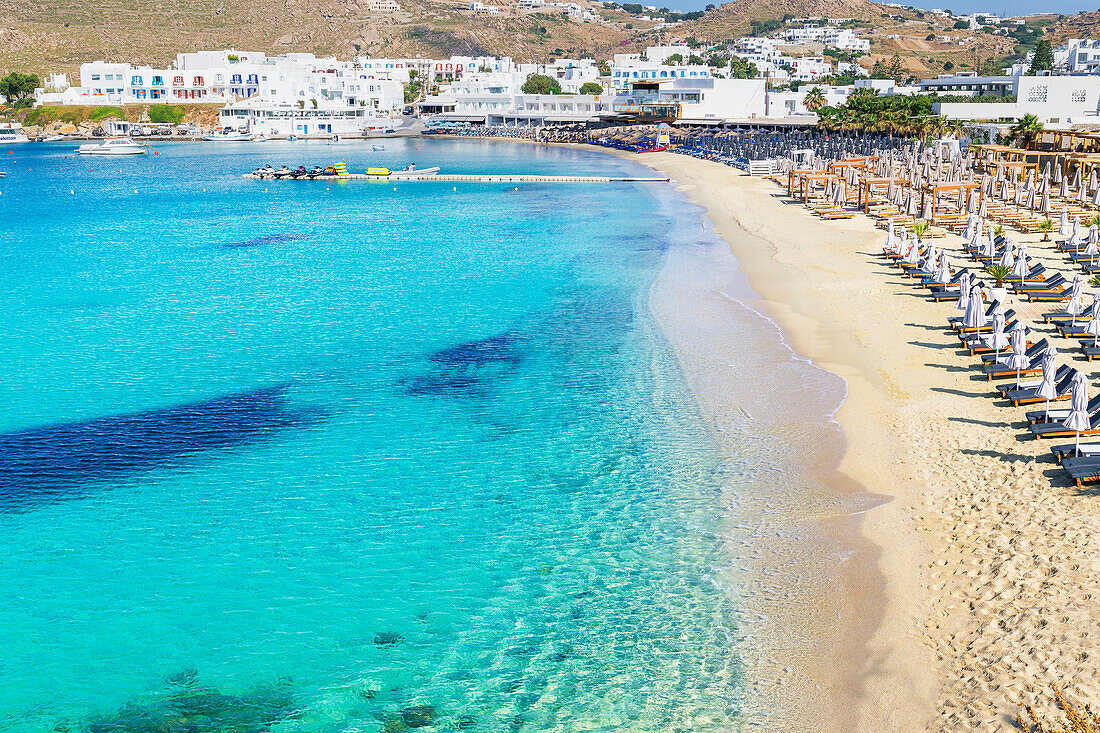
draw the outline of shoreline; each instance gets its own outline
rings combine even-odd
[[[852,516],[846,533],[843,520],[832,524],[838,536],[874,553],[865,557],[881,581],[880,591],[850,563],[843,563],[846,603],[834,649],[821,656],[819,680],[832,691],[820,730],[912,731],[949,730],[1013,731],[1023,703],[1055,717],[1050,685],[1060,685],[1081,704],[1100,699],[1100,614],[1091,588],[1100,560],[1094,541],[1100,496],[1094,489],[1076,490],[1051,461],[1048,444],[1021,436],[1022,413],[990,399],[991,387],[945,325],[953,306],[932,302],[879,256],[884,232],[862,213],[849,220],[827,221],[788,201],[780,186],[723,165],[669,152],[624,156],[670,177],[682,195],[703,208],[715,232],[729,245],[764,312],[772,315],[795,352],[845,381],[849,390],[835,417],[846,440],[836,465],[817,464],[818,477],[842,497],[858,486],[893,500]],[[1038,317],[1050,308],[1012,298],[1010,303],[1030,325],[1055,341],[1061,362],[1094,373],[1081,354]],[[1036,234],[1012,236],[1028,244],[1029,256],[1052,271],[1065,271],[1066,261]],[[937,242],[958,264],[964,261],[961,236],[951,235]],[[850,703],[856,708],[849,724],[830,716]]]
[[[801,475],[795,488],[743,499],[746,504],[767,503],[752,524],[756,542],[739,541],[753,550],[751,555],[732,553],[737,563],[755,558],[741,601],[745,614],[768,620],[751,631],[764,643],[742,644],[739,651],[747,657],[748,690],[767,701],[748,710],[755,724],[766,724],[768,730],[822,730],[851,731],[861,729],[867,682],[864,668],[873,640],[886,621],[891,592],[880,566],[885,547],[861,531],[865,516],[894,502],[894,496],[879,484],[866,484],[841,468],[852,447],[846,429],[846,406],[852,405],[852,385],[843,371],[807,355],[799,332],[783,316],[783,304],[760,293],[761,273],[772,247],[757,232],[735,231],[739,222],[715,220],[713,203],[678,184],[676,190],[700,208],[704,230],[725,247],[732,273],[721,273],[721,264],[712,261],[710,270],[691,273],[676,293],[662,293],[669,285],[655,284],[651,305],[720,444],[730,444],[721,427],[735,409],[758,415],[753,430],[765,435],[797,425],[804,450],[770,459]],[[729,405],[728,385],[738,374],[714,375],[715,360],[736,361],[732,353],[747,343],[730,344],[723,331],[708,332],[702,348],[682,332],[689,321],[665,302],[674,296],[690,306],[690,331],[715,317],[707,309],[707,300],[721,300],[715,307],[737,324],[754,321],[764,340],[749,352],[775,369],[769,348],[779,347],[779,362],[789,362],[776,386],[791,393],[787,396],[772,394],[763,403],[738,394],[739,404]],[[897,696],[871,716],[889,722],[890,730],[918,730],[919,703],[899,716],[884,711],[897,707]],[[682,180],[674,158],[654,169]],[[788,424],[758,416],[769,411],[791,414]],[[684,269],[682,263],[666,263],[664,280],[668,271]],[[744,339],[746,326],[726,325]],[[611,153],[634,161],[628,154]]]

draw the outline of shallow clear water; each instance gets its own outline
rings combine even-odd
[[[641,172],[629,162],[591,153],[469,141],[387,141],[385,153],[361,144],[161,145],[157,156],[117,160],[66,157],[72,147],[27,145],[2,154],[0,345],[0,730],[186,730],[359,731],[394,730],[727,730],[736,725],[735,609],[717,577],[724,567],[717,455],[647,308],[647,294],[679,222],[699,218],[664,186],[640,184],[401,184],[245,181],[238,174],[265,163],[436,164],[454,172]]]

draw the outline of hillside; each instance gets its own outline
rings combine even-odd
[[[922,78],[947,72],[996,69],[1005,58],[1029,48],[1019,38],[953,27],[954,18],[916,10],[890,8],[865,0],[734,0],[696,19],[654,31],[655,24],[616,10],[600,9],[605,23],[579,23],[548,12],[532,13],[518,10],[518,0],[490,0],[502,9],[498,16],[474,16],[460,0],[400,0],[401,10],[395,13],[371,12],[371,0],[93,0],[9,0],[0,11],[0,74],[12,70],[27,72],[74,71],[84,60],[107,59],[165,65],[180,51],[228,47],[269,52],[305,51],[349,57],[358,54],[384,56],[510,55],[521,62],[563,56],[609,57],[616,52],[636,51],[657,42],[727,42],[751,32],[754,21],[778,23],[782,19],[825,16],[850,19],[849,25],[872,40],[870,55],[859,60],[865,67],[898,54],[909,72]],[[1027,27],[1057,43],[1068,37],[1095,37],[1100,30],[1100,11],[1074,15],[1029,18]],[[584,6],[600,8],[593,0],[577,0]]]

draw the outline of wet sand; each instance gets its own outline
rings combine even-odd
[[[939,730],[1012,730],[1019,702],[1047,697],[1050,682],[1068,683],[1079,699],[1096,701],[1100,688],[1100,613],[1095,589],[1100,563],[1100,496],[1095,489],[1078,491],[1061,478],[1045,441],[1021,440],[1023,412],[989,398],[993,386],[975,376],[974,359],[957,350],[957,340],[944,327],[954,305],[931,302],[878,256],[884,234],[866,217],[827,223],[788,201],[776,185],[722,165],[671,154],[629,155],[671,178],[687,197],[705,208],[714,229],[730,246],[754,292],[729,294],[720,274],[654,289],[714,307],[699,323],[721,323],[721,309],[749,308],[776,319],[794,352],[845,381],[847,394],[835,416],[844,436],[806,436],[817,481],[791,489],[781,511],[754,526],[746,570],[746,616],[761,612],[760,634],[743,641],[747,675],[761,708],[782,711],[775,719],[749,719],[769,730],[906,731]],[[701,330],[670,309],[666,298],[654,296],[653,309],[681,357],[683,368],[719,429],[726,406],[717,398],[728,375],[707,366],[730,348],[721,329]],[[813,424],[826,403],[807,402],[804,393],[775,405],[797,413],[800,424]],[[1070,270],[1048,244],[1012,233],[1049,267]],[[1067,362],[1077,342],[1053,338]],[[1010,304],[1031,317],[1047,307]],[[963,240],[951,235],[937,244],[959,247]],[[712,355],[696,345],[710,338],[716,344]],[[794,512],[800,500],[809,508],[800,518]],[[876,494],[895,498],[883,504],[873,500]],[[793,520],[777,527],[776,515]]]

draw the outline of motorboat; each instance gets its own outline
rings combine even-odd
[[[24,143],[30,141],[24,130],[23,126],[19,123],[13,122],[0,122],[0,143]]]
[[[254,137],[252,133],[246,128],[239,131],[231,127],[226,127],[214,131],[214,133],[202,136],[204,141],[225,142],[236,142],[251,141]]]
[[[145,147],[125,138],[109,138],[98,144],[91,143],[80,145],[77,152],[83,155],[121,156],[128,155],[144,155],[147,151]]]
[[[373,145],[372,147],[373,151],[385,151],[385,146],[381,145]]]
[[[64,141],[65,137],[59,134],[55,134],[41,138],[41,142],[59,142]]]
[[[410,164],[404,168],[396,171],[391,172],[390,177],[395,178],[413,178],[430,177],[436,175],[440,170],[439,166],[419,169],[414,164]]]
[[[277,171],[277,169],[270,165],[266,165],[253,171],[253,175],[260,177],[273,177]]]

